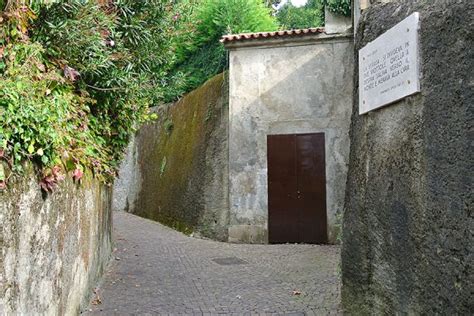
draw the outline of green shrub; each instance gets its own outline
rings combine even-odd
[[[351,14],[351,0],[323,0],[323,4],[327,7],[329,11],[346,16],[350,16]]]
[[[290,2],[288,2],[279,9],[277,13],[277,18],[279,22],[283,29],[298,29],[314,27],[318,27],[324,25],[324,7],[321,0],[309,0],[304,6],[300,7],[296,7]]]
[[[32,160],[40,166],[44,177],[43,182],[54,174],[55,179],[61,164],[67,170],[71,169],[80,170],[74,174],[79,176],[86,167],[93,170],[98,177],[106,181],[113,177],[129,138],[141,122],[149,118],[148,109],[155,95],[156,80],[154,72],[147,70],[146,66],[157,61],[153,56],[144,57],[149,47],[144,48],[150,41],[147,34],[156,23],[144,26],[143,30],[135,29],[136,39],[129,35],[124,39],[128,26],[123,26],[124,16],[120,15],[123,8],[98,5],[91,1],[60,1],[51,5],[39,7],[38,18],[26,7],[13,5],[8,12],[3,12],[0,27],[0,110],[0,159],[8,162],[14,171],[21,169],[21,161]],[[132,11],[134,21],[144,19],[139,10]],[[144,40],[140,42],[135,41],[141,35]],[[52,188],[48,183],[46,189]]]
[[[185,0],[178,4],[172,17],[175,21],[176,35],[172,43],[175,59],[169,68],[168,74],[165,81],[171,92],[165,95],[165,101],[172,101],[181,95],[197,87],[214,75],[223,71],[227,64],[225,49],[219,41],[224,34],[278,30],[277,20],[272,16],[271,11],[261,0],[203,0],[199,1]]]
[[[150,105],[173,100],[201,84],[226,66],[226,54],[218,39],[226,33],[268,31],[277,29],[277,24],[269,9],[259,0],[183,0],[179,1],[151,0],[114,0],[106,1],[66,0],[12,1],[1,2],[0,43],[0,165],[7,164],[15,171],[19,171],[24,160],[34,161],[40,168],[43,176],[42,185],[48,191],[59,178],[60,170],[74,170],[73,176],[78,179],[86,168],[93,170],[98,177],[108,182],[114,175],[130,136],[140,124],[151,117],[147,112]],[[0,190],[5,182],[5,172],[0,167]]]
[[[278,26],[270,11],[261,0],[203,0],[199,7],[197,16],[198,24],[197,28],[198,34],[197,44],[209,42],[209,40],[218,39],[224,34],[252,32],[267,31],[277,30]]]
[[[145,112],[150,105],[158,103],[163,99],[164,89],[161,84],[164,75],[163,70],[169,61],[173,59],[171,50],[168,46],[169,38],[172,37],[168,21],[169,9],[162,0],[135,1],[129,0],[116,0],[108,8],[90,2],[60,3],[47,8],[40,16],[38,23],[44,27],[38,28],[36,39],[48,47],[48,51],[55,60],[63,59],[81,74],[76,85],[87,92],[97,102],[91,109],[100,134],[104,136],[114,155],[113,163],[118,161],[131,133],[133,133],[137,125],[146,118]],[[90,21],[84,28],[80,25],[85,20]],[[69,49],[62,49],[66,43]]]
[[[14,171],[21,171],[22,161],[31,160],[42,166],[45,176],[53,166],[62,165],[68,169],[74,169],[87,167],[95,171],[100,175],[106,176],[112,173],[107,161],[109,157],[105,143],[95,132],[89,121],[90,111],[88,104],[91,100],[74,92],[74,86],[67,81],[54,66],[44,59],[44,48],[37,43],[26,43],[9,44],[4,51],[5,69],[0,75],[0,146],[3,158],[7,160]]]
[[[49,7],[43,7],[40,13],[33,30],[34,40],[41,42],[46,49],[47,54],[60,62],[65,63],[79,72],[83,79],[87,80],[94,77],[100,77],[109,71],[113,65],[114,53],[117,49],[107,44],[109,39],[113,38],[115,31],[115,18],[107,13],[98,5],[92,2],[81,3],[79,2],[67,2],[55,4]]]

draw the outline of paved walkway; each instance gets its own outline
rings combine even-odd
[[[339,304],[340,300],[338,271],[339,255],[339,246],[298,245],[248,245],[223,243],[207,240],[194,239],[154,222],[121,212],[114,214],[116,249],[113,261],[98,292],[101,304],[97,304],[97,298],[87,314],[96,315],[183,315],[216,315],[221,314],[244,315],[337,315],[341,314]]]

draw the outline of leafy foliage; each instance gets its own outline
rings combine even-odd
[[[330,11],[340,15],[350,16],[351,12],[351,4],[350,0],[308,0],[304,6],[300,7],[295,7],[290,1],[284,4],[278,11],[276,15],[279,22],[284,29],[296,29],[323,26],[325,18],[324,9],[326,8]]]
[[[13,171],[21,171],[21,161],[32,160],[42,168],[42,187],[46,190],[51,190],[55,183],[61,179],[60,170],[74,170],[73,177],[79,180],[84,169],[92,169],[100,179],[107,181],[113,177],[129,137],[135,130],[139,123],[149,118],[148,109],[151,89],[142,89],[153,79],[139,65],[140,60],[132,51],[132,42],[123,40],[117,30],[120,19],[114,8],[89,2],[69,1],[40,7],[38,18],[27,6],[16,6],[2,13],[0,52],[0,141],[1,159],[8,162]]]
[[[24,160],[34,161],[41,169],[41,186],[49,192],[63,177],[63,172],[70,172],[75,180],[79,180],[86,169],[92,170],[101,180],[108,181],[113,177],[130,136],[141,123],[153,116],[148,114],[148,106],[165,101],[172,101],[200,84],[226,67],[226,55],[219,40],[222,35],[228,33],[263,31],[277,29],[277,24],[268,7],[260,0],[89,0],[44,0],[32,1],[11,0],[1,2],[0,39],[0,189],[6,182],[3,164],[7,163],[13,171],[20,171]]]
[[[77,70],[85,80],[105,75],[113,65],[114,49],[110,44],[115,29],[115,20],[114,16],[109,15],[98,5],[94,3],[66,2],[42,8],[33,31],[33,40],[42,43],[45,48],[48,55],[54,58],[59,65],[67,65]]]
[[[346,16],[350,16],[351,14],[351,0],[323,0],[323,4],[327,7],[329,11]]]
[[[218,39],[223,35],[229,33],[240,33],[276,30],[277,26],[276,22],[272,17],[268,8],[264,5],[262,1],[256,0],[203,0],[199,8],[197,18],[199,22],[197,29],[198,33],[198,42],[206,42],[210,39]]]
[[[224,34],[249,32],[270,31],[278,29],[277,20],[272,16],[271,11],[261,0],[202,0],[198,1],[184,0],[179,3],[173,16],[176,30],[176,35],[171,45],[175,54],[175,59],[170,65],[166,79],[167,85],[171,92],[165,96],[165,101],[171,101],[182,94],[195,88],[214,75],[222,71],[226,65],[226,53],[219,40]]]
[[[324,25],[324,8],[322,0],[309,0],[304,6],[300,7],[296,7],[290,2],[288,2],[279,9],[277,13],[277,18],[279,22],[284,29],[297,29],[314,27],[318,27]]]
[[[14,170],[20,171],[22,167],[21,162],[26,159],[32,160],[45,167],[43,171],[45,176],[50,173],[54,166],[63,165],[66,170],[75,169],[81,169],[86,166],[100,174],[107,174],[112,172],[107,161],[105,142],[89,126],[90,109],[87,105],[91,100],[74,92],[74,87],[62,76],[58,70],[44,59],[44,49],[38,43],[19,43],[15,45],[9,44],[3,55],[6,62],[5,70],[0,76],[0,144],[3,154],[3,158],[7,160]]]

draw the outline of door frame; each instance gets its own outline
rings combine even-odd
[[[273,136],[295,136],[295,147],[296,145],[298,136],[318,135],[322,135],[323,143],[323,150],[324,178],[324,227],[323,229],[324,239],[314,243],[321,244],[327,244],[329,235],[329,228],[327,202],[327,195],[328,191],[327,184],[327,159],[326,155],[327,151],[326,144],[326,133],[324,131],[320,131],[316,132],[294,133],[286,133],[266,134],[266,142],[267,148],[266,152],[267,176],[267,221],[268,243],[286,243],[284,242],[271,242],[270,219],[270,188],[269,165],[269,147],[268,149],[269,138]],[[296,163],[298,154],[295,151]],[[305,243],[304,241],[300,243]]]

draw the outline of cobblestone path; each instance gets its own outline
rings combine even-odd
[[[338,271],[339,255],[339,246],[299,245],[290,244],[280,245],[252,245],[230,244],[192,238],[159,224],[127,213],[117,212],[114,217],[116,247],[112,263],[98,292],[102,304],[91,304],[86,314],[93,315],[219,315],[337,315],[341,314]]]

